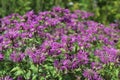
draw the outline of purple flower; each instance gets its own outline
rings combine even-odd
[[[28,56],[32,59],[33,63],[38,64],[39,64],[43,63],[46,59],[45,53],[44,55],[40,50],[36,50],[35,52],[32,52],[32,54],[28,54]]]
[[[92,13],[79,10],[77,10],[73,13],[75,13],[81,17],[83,19],[90,18],[88,17],[95,15]]]
[[[74,35],[70,35],[70,42],[73,43],[77,41],[77,37]]]
[[[106,27],[105,26],[104,31],[108,36],[112,31],[112,29],[108,27]]]
[[[118,52],[115,48],[111,47],[103,46],[101,50],[97,50],[95,51],[95,55],[99,57],[101,61],[102,62],[106,64],[111,62],[115,62],[117,57],[117,52]]]
[[[4,56],[1,52],[0,55],[0,61],[4,59]]]
[[[77,61],[78,60],[80,64],[87,64],[89,60],[88,57],[88,53],[84,51],[79,51],[76,57],[77,57]]]
[[[116,23],[115,23],[108,24],[112,27],[117,27],[119,25]]]
[[[0,35],[0,43],[2,43],[4,39],[2,35]]]
[[[33,10],[28,12],[25,14],[26,17],[31,18],[32,16],[33,14],[34,16],[34,11]]]
[[[19,53],[18,55],[15,51],[10,55],[10,59],[14,62],[20,62],[24,59],[25,55],[24,53]]]
[[[66,35],[62,35],[61,38],[61,43],[62,41],[63,45],[67,45],[66,44],[68,40],[68,36]]]
[[[91,69],[86,69],[85,71],[84,69],[83,76],[89,80],[103,80],[99,74],[93,70]]]
[[[69,14],[70,12],[70,10],[68,9],[63,9],[63,13]]]
[[[9,76],[5,76],[5,77],[0,78],[0,80],[12,80],[14,79]]]
[[[6,37],[12,39],[17,38],[19,36],[19,32],[18,31],[13,29],[9,29],[7,33],[6,32]]]
[[[78,68],[80,65],[79,66],[79,61],[73,61],[72,64],[71,68],[74,69]]]
[[[63,9],[62,8],[58,6],[59,7],[54,7],[52,10],[56,12],[60,12],[58,13],[62,12]]]
[[[62,63],[61,69],[63,70],[66,69],[70,69],[71,67],[71,61],[68,59],[64,59],[66,60],[62,60],[61,64]]]
[[[92,62],[91,65],[92,69],[98,70],[101,69],[103,64],[98,62]]]
[[[59,65],[59,61],[58,60],[54,60],[54,67],[59,68],[60,66]]]
[[[60,21],[57,19],[51,18],[53,19],[49,18],[50,19],[46,20],[46,23],[50,26],[57,26],[57,25]]]

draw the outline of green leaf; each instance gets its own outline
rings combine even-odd
[[[36,80],[37,76],[38,75],[34,75],[32,78],[32,80]]]
[[[35,73],[39,72],[38,71],[37,67],[33,64],[30,66],[30,69]]]
[[[20,70],[20,67],[17,66],[13,68],[10,72],[12,72]]]
[[[115,71],[115,75],[118,76],[119,72],[119,69],[116,69]]]
[[[14,74],[16,76],[23,75],[25,73],[21,70],[16,71]]]
[[[25,75],[26,78],[29,79],[31,75],[31,71],[29,70]]]

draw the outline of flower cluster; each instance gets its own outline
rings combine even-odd
[[[102,69],[102,65],[107,64],[105,65],[112,63],[116,63],[117,58],[118,54],[117,55],[118,51],[115,46],[120,37],[120,30],[116,28],[118,27],[116,25],[112,25],[106,26],[104,25],[91,20],[87,20],[94,14],[79,10],[72,12],[70,10],[61,8],[59,7],[55,7],[50,11],[46,11],[35,14],[34,11],[27,12],[26,14],[22,16],[18,14],[13,14],[8,16],[1,19],[0,20],[1,21],[0,28],[0,61],[4,60],[2,59],[7,59],[11,61],[19,63],[20,62],[28,61],[28,57],[30,61],[34,63],[34,64],[43,65],[48,61],[52,61],[51,65],[53,65],[56,69],[64,72],[65,71],[70,72],[68,71],[79,69],[83,72],[83,76],[89,79],[90,80],[103,80],[95,70],[97,70]],[[90,68],[92,69],[84,70],[86,66],[86,68]],[[97,57],[97,62],[96,60]]]
[[[98,73],[90,69],[86,69],[83,74],[85,78],[86,76],[88,79],[89,80],[104,80],[101,78],[102,77],[98,75]]]

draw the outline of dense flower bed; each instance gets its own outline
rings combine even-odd
[[[67,9],[65,9],[58,7],[54,7],[51,11],[47,11],[41,12],[38,14],[36,14],[32,11],[28,12],[24,15],[22,16],[18,14],[13,14],[8,16],[1,19],[0,20],[1,21],[0,26],[0,76],[2,80],[11,80],[15,79],[20,80],[26,80],[30,79],[35,80],[105,80],[118,80],[119,78],[120,64],[119,65],[120,53],[116,46],[117,43],[120,38],[120,30],[118,29],[116,24],[111,24],[107,26],[88,19],[91,15],[92,17],[94,15],[91,13],[79,10],[73,11],[75,12],[71,12]]]

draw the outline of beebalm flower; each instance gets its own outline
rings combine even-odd
[[[57,42],[52,42],[50,46],[53,48],[51,49],[54,49],[61,48],[61,44]]]
[[[5,37],[9,38],[10,39],[14,39],[18,37],[19,35],[19,34],[18,30],[10,29],[9,29],[7,33],[6,32]]]
[[[62,63],[63,68],[68,69],[72,68],[71,67],[71,61],[68,59],[64,59],[66,60],[62,60],[61,64]],[[62,68],[62,67],[61,66],[61,68]]]
[[[63,9],[62,13],[63,12],[65,14],[69,14],[70,12],[70,10],[68,9]]]
[[[104,30],[105,34],[109,35],[112,31],[112,29],[108,27],[105,27]]]
[[[72,68],[71,64],[72,66],[72,61],[69,59],[61,59],[63,60],[58,61],[60,60],[54,60],[54,67],[55,67],[60,70],[68,70]]]
[[[60,65],[60,70],[68,70],[72,69],[72,61],[69,59],[64,59],[60,61],[61,67]]]
[[[114,23],[110,23],[109,26],[114,27],[116,27],[120,24]]]
[[[62,43],[66,43],[68,40],[68,36],[66,35],[62,35],[61,37],[61,41]]]
[[[33,63],[37,64],[41,64],[42,63],[46,60],[46,56],[41,52],[36,50],[33,54],[29,54],[27,55],[31,58],[29,59],[32,59]]]
[[[89,80],[103,80],[101,76],[95,71],[91,69],[85,69],[83,73],[83,76]]]
[[[70,42],[73,43],[77,41],[77,39],[76,35],[70,35],[69,38],[70,38]]]
[[[49,26],[56,26],[60,21],[58,19],[50,18],[49,19],[45,21]]]
[[[0,55],[0,61],[4,59],[4,56],[1,52]]]
[[[99,57],[101,62],[105,63],[106,64],[110,63],[111,62],[115,62],[116,60],[118,51],[114,48],[113,47],[103,46],[101,50],[97,50],[95,51],[95,55]]]
[[[102,67],[102,63],[98,62],[92,62],[91,64],[91,68],[97,70],[101,69]]]
[[[5,17],[1,19],[0,20],[2,24],[2,27],[5,27],[5,25],[9,25],[11,23],[10,20],[10,16],[6,16],[8,17]]]
[[[88,57],[88,53],[84,51],[80,50],[77,54],[77,56],[76,56],[78,61],[79,61],[80,64],[87,64],[89,60]]]
[[[1,44],[0,47],[1,48],[3,49],[4,46],[5,49],[9,47],[9,44],[12,42],[8,39],[4,39],[2,43],[0,43]]]
[[[29,18],[34,15],[34,11],[33,10],[28,12],[23,16],[28,17],[29,17]]]
[[[58,48],[59,49],[50,49],[48,53],[48,55],[55,56],[59,55],[61,52],[62,51]]]
[[[89,20],[89,21],[84,22],[87,24],[88,28],[98,29],[99,27],[98,26],[99,24],[97,22]]]
[[[15,52],[11,53],[10,58],[13,62],[20,62],[24,59],[25,55],[24,53],[19,53],[18,55],[18,53],[14,51]]]
[[[0,43],[2,43],[4,39],[2,35],[0,35]]]
[[[83,19],[89,18],[89,17],[94,15],[94,14],[89,12],[78,10],[77,9],[74,13],[78,15]]]
[[[55,66],[58,70],[60,67],[60,63],[59,65],[60,62],[58,60],[54,60],[54,64],[53,62],[54,68]]]
[[[64,16],[63,16],[61,21],[64,22],[70,23],[71,21],[70,16],[66,16],[68,15]]]
[[[72,61],[72,63],[71,68],[74,69],[78,68],[79,66],[79,61]]]
[[[9,76],[4,76],[6,77],[0,77],[0,80],[12,80],[14,79]]]
[[[58,6],[59,7],[53,7],[52,11],[53,9],[53,12],[60,12],[58,13],[62,12],[63,8],[62,8]]]

